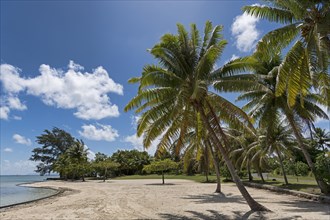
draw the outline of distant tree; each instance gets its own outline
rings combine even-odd
[[[32,155],[29,160],[36,161],[41,161],[37,166],[35,171],[43,175],[50,172],[54,171],[53,166],[54,162],[58,159],[60,155],[66,152],[66,150],[73,146],[76,141],[75,138],[65,131],[56,127],[51,130],[53,131],[45,130],[45,133],[37,137],[37,143],[43,146],[37,147],[32,150]],[[63,176],[62,172],[59,172],[61,178]]]
[[[142,174],[142,172],[143,166],[149,164],[151,159],[147,152],[141,152],[137,150],[119,150],[113,154],[111,157],[111,160],[119,164],[120,166],[118,167],[119,175],[123,174],[128,175],[138,174]]]
[[[154,161],[149,164],[144,166],[143,170],[149,173],[152,172],[157,172],[161,173],[162,177],[162,184],[165,184],[164,177],[164,173],[165,173],[171,170],[177,169],[178,165],[178,163],[173,161],[169,159],[165,159],[165,160]]]
[[[68,156],[71,163],[71,165],[73,168],[73,174],[75,178],[80,177],[81,177],[84,182],[85,180],[84,176],[89,172],[90,166],[87,155],[88,155],[87,150],[87,148],[85,146],[83,141],[76,140],[72,147],[69,148],[66,152],[66,153]]]
[[[64,153],[60,155],[58,159],[54,162],[53,169],[53,171],[57,172],[62,173],[62,177],[66,179],[76,179],[81,178],[84,182],[85,180],[85,176],[90,170],[90,164],[88,161],[87,154],[87,150],[85,147],[84,143],[82,141],[76,140],[76,142]]]
[[[111,171],[117,170],[120,165],[121,164],[112,161],[111,158],[107,157],[106,155],[101,153],[97,153],[96,156],[95,160],[93,163],[93,168],[97,170],[97,173],[98,175],[103,177],[103,178],[104,183],[107,177],[108,177],[109,171],[113,170]]]

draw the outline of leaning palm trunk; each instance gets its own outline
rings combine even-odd
[[[278,148],[276,146],[276,151],[278,156],[282,171],[284,178],[286,186],[287,185],[289,184],[286,174],[283,163],[283,160],[281,156]]]
[[[265,207],[254,200],[248,192],[242,182],[238,176],[232,163],[225,148],[222,145],[211,125],[205,113],[203,108],[198,104],[194,105],[201,114],[202,120],[208,131],[210,135],[213,145],[214,143],[221,153],[226,164],[237,187],[244,198],[247,202],[252,211],[271,211]],[[222,129],[219,125],[218,127],[219,131],[224,134]],[[226,141],[224,141],[225,143],[226,145]],[[230,146],[225,146],[228,147]]]
[[[221,193],[221,183],[220,174],[219,163],[219,159],[218,157],[213,150],[211,144],[209,140],[207,140],[207,145],[210,150],[213,161],[216,174],[217,182],[217,186],[215,192],[216,193]]]
[[[289,113],[289,109],[288,111],[286,108],[284,112],[287,118],[295,136],[298,142],[300,148],[306,160],[309,167],[314,175],[316,181],[318,185],[321,190],[321,192],[325,194],[329,194],[330,192],[330,186],[326,183],[319,176],[316,172],[315,166],[308,151],[307,150],[304,143],[303,142],[303,138],[296,125],[293,118],[292,114]]]

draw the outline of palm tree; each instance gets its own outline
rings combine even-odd
[[[321,128],[314,128],[313,136],[313,140],[314,140],[318,149],[323,150],[323,152],[326,152],[326,149],[329,148],[330,148],[330,132],[326,132],[326,130]]]
[[[247,6],[243,7],[243,11],[251,15],[274,22],[281,23],[285,25],[270,32],[263,37],[262,41],[269,43],[268,47],[281,49],[287,47],[290,43],[294,42],[279,69],[278,80],[276,95],[278,96],[287,91],[288,95],[288,101],[290,108],[294,105],[298,96],[305,96],[309,91],[313,83],[315,89],[319,91],[322,96],[325,97],[324,102],[330,108],[330,76],[328,71],[330,62],[330,2],[326,0],[265,0],[270,6],[260,5]]]
[[[279,160],[282,171],[284,178],[285,184],[287,185],[289,184],[284,167],[283,161],[285,156],[288,156],[292,154],[291,149],[296,145],[296,141],[294,139],[292,135],[292,130],[290,126],[289,125],[285,125],[283,121],[279,121],[275,116],[273,120],[275,120],[275,124],[274,122],[275,127],[273,127],[271,132],[269,132],[268,133],[269,129],[261,129],[266,132],[262,132],[265,134],[259,136],[259,139],[263,147],[263,151],[269,155],[273,155],[275,153]]]
[[[259,124],[262,127],[268,128],[270,135],[273,131],[270,129],[274,128],[274,124],[276,121],[273,117],[281,113],[284,114],[286,119],[292,130],[297,140],[299,146],[310,168],[315,176],[317,182],[322,192],[327,193],[329,192],[330,188],[315,172],[315,167],[310,155],[307,150],[302,133],[302,125],[307,122],[313,122],[317,117],[328,118],[327,114],[323,112],[321,108],[315,103],[320,103],[321,98],[319,95],[309,94],[304,97],[300,96],[296,98],[296,103],[291,109],[287,103],[288,97],[284,94],[278,97],[276,93],[278,70],[281,63],[281,59],[279,53],[277,53],[264,42],[259,42],[256,53],[251,56],[249,61],[247,61],[247,66],[252,68],[255,74],[246,74],[223,77],[222,79],[215,82],[215,88],[220,91],[238,91],[243,92],[238,98],[238,100],[246,100],[249,102],[242,108],[250,111],[249,115],[255,119]],[[256,63],[260,64],[253,67],[250,62]],[[241,63],[241,59],[236,61],[232,61],[232,63],[239,62]]]
[[[254,135],[247,134],[239,131],[235,129],[230,129],[226,132],[228,132],[231,139],[232,146],[232,150],[230,155],[233,161],[235,161],[235,165],[238,169],[242,169],[246,167],[249,175],[249,181],[252,181],[253,178],[251,174],[251,168],[255,169],[263,182],[265,182],[262,172],[262,168],[266,166],[267,162],[268,156],[263,150],[258,140],[258,136]]]
[[[166,34],[161,38],[161,42],[155,45],[149,52],[159,61],[159,65],[146,65],[143,70],[141,77],[130,79],[129,82],[140,84],[137,96],[130,101],[125,108],[126,111],[136,108],[136,113],[143,112],[138,124],[137,134],[144,137],[143,143],[145,147],[149,147],[152,141],[162,134],[163,144],[170,145],[173,137],[178,137],[183,140],[190,120],[194,120],[190,113],[195,111],[200,115],[203,125],[208,132],[212,144],[218,148],[238,188],[252,210],[269,210],[258,203],[251,197],[238,176],[228,154],[229,144],[226,136],[220,124],[219,117],[217,113],[221,112],[222,118],[226,118],[231,123],[249,124],[249,119],[243,111],[225,99],[209,90],[209,88],[220,73],[217,71],[213,71],[215,64],[222,52],[226,44],[220,33],[223,27],[219,26],[212,27],[211,22],[207,22],[204,31],[204,37],[202,40],[195,24],[191,25],[191,29],[190,36],[182,24],[178,24],[178,35]],[[227,68],[227,71],[233,71],[233,68]]]
[[[76,140],[76,141],[73,146],[68,149],[65,153],[68,156],[69,160],[75,169],[75,171],[74,171],[76,175],[81,177],[83,181],[84,182],[85,182],[85,178],[84,177],[87,172],[88,164],[88,159],[87,154],[88,156],[87,149],[83,141],[81,140]]]

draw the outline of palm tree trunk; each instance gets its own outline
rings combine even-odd
[[[206,179],[207,184],[209,181],[208,174],[209,176],[209,162],[208,153],[209,153],[207,149],[205,149],[204,160],[205,167],[204,171]]]
[[[103,181],[104,182],[105,182],[107,173],[107,168],[106,166],[105,171]]]
[[[284,167],[282,158],[279,151],[277,147],[276,148],[276,152],[278,156],[282,171],[284,178],[286,186],[287,185],[289,184],[288,181]]]
[[[265,183],[265,182],[262,172],[258,166],[257,171],[263,183]]]
[[[253,177],[251,173],[250,161],[249,163],[248,161],[247,168],[248,172],[249,182],[253,181]]]
[[[289,111],[288,109],[284,109],[284,112],[289,122],[289,123],[293,130],[293,132],[298,142],[299,146],[302,151],[305,158],[309,167],[314,175],[316,181],[318,185],[321,190],[321,192],[325,194],[329,194],[330,192],[330,186],[326,183],[325,183],[323,179],[319,177],[319,176],[316,172],[316,170],[313,162],[310,155],[305,146],[303,142],[303,138],[299,130],[294,121],[293,116]]]
[[[207,145],[210,150],[213,161],[216,174],[217,182],[217,186],[215,192],[216,193],[221,193],[221,183],[220,174],[219,163],[219,159],[218,157],[213,150],[211,144],[209,140],[207,140]]]
[[[235,169],[230,159],[226,150],[222,145],[220,141],[212,128],[208,119],[203,109],[200,104],[197,103],[195,106],[200,113],[201,113],[202,119],[203,122],[206,127],[207,131],[208,130],[212,140],[212,143],[216,145],[220,151],[226,164],[237,187],[244,198],[247,202],[252,211],[271,211],[265,207],[254,200],[248,192],[240,179],[235,171]],[[223,133],[222,129],[219,125],[218,128]],[[216,117],[215,113],[212,117]],[[228,141],[224,141],[225,143]],[[230,146],[225,146],[228,147]]]
[[[162,184],[165,184],[164,177],[164,172],[162,170]]]

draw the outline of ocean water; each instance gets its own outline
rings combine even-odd
[[[0,207],[6,206],[33,200],[43,198],[55,194],[57,190],[38,188],[34,188],[28,187],[18,186],[18,184],[34,182],[45,181],[48,176],[25,175],[0,175]]]

